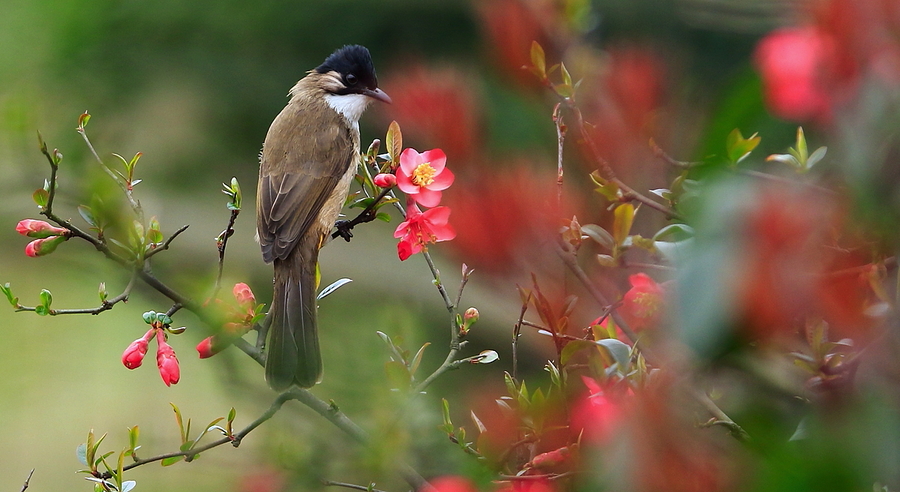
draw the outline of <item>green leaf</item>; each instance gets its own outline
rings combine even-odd
[[[47,206],[49,199],[49,192],[45,189],[36,189],[32,196],[33,200],[37,204],[39,208],[43,209]]]
[[[14,308],[18,308],[19,306],[18,302],[18,298],[13,295],[11,288],[9,283],[5,283],[4,285],[0,286],[0,289],[6,297],[9,302]]]
[[[532,71],[536,76],[542,80],[546,79],[546,60],[545,53],[541,45],[536,41],[532,41],[530,53],[530,57],[532,65]]]
[[[77,445],[76,452],[76,456],[78,460],[81,464],[85,466],[89,466],[87,458],[87,445],[84,443]]]
[[[686,239],[694,236],[694,229],[686,224],[679,223],[676,223],[665,226],[652,236],[653,241],[657,241],[670,236],[677,240]]]
[[[82,131],[87,125],[91,118],[91,115],[86,111],[79,116],[78,120],[78,124],[77,128]]]
[[[504,372],[504,382],[506,386],[508,394],[513,397],[517,395],[518,391],[516,384],[512,377],[508,372]]]
[[[560,63],[560,68],[562,79],[563,85],[570,89],[574,88],[573,87],[573,82],[572,78],[570,74],[563,63]]]
[[[635,207],[630,203],[623,203],[616,207],[614,211],[613,237],[616,245],[622,245],[629,234],[631,229],[635,213]]]
[[[825,156],[827,151],[827,147],[823,146],[818,148],[811,154],[807,160],[805,168],[807,170],[811,169],[814,165],[821,161]]]
[[[129,448],[132,452],[138,448],[138,445],[137,445],[140,432],[139,427],[137,425],[128,428],[129,438]]]
[[[77,208],[80,216],[84,219],[86,223],[95,228],[98,227],[97,222],[94,216],[93,212],[91,208],[85,205],[79,205]]]
[[[409,368],[409,372],[411,376],[414,376],[422,360],[424,354],[424,350],[430,345],[430,342],[426,342],[426,343],[422,345],[415,355],[410,363]]]
[[[609,338],[596,341],[595,343],[605,348],[616,362],[620,373],[627,374],[630,360],[631,348],[626,344],[616,339]]]
[[[183,420],[182,415],[179,408],[175,404],[170,402],[170,406],[171,405],[175,414],[177,424],[178,424],[180,432],[181,442],[183,443],[187,442],[187,433],[185,428],[183,424]]]
[[[389,126],[386,136],[385,143],[392,164],[399,164],[399,157],[402,152],[402,135],[399,124],[395,121],[392,121]]]
[[[320,300],[333,293],[338,289],[343,286],[353,281],[352,279],[346,278],[342,278],[335,281],[323,289],[317,296],[317,300]]]
[[[52,302],[52,295],[50,291],[43,288],[40,294],[40,299],[41,305],[49,310],[49,308]]]
[[[596,224],[589,224],[581,226],[581,233],[586,236],[587,236],[600,245],[607,249],[612,250],[616,244],[614,238],[607,230]]]
[[[391,218],[390,214],[389,214],[385,212],[381,212],[376,214],[376,219],[383,221],[383,222],[390,223],[392,219]]]
[[[743,160],[757,147],[762,139],[755,133],[748,138],[744,139],[739,129],[735,128],[726,139],[726,149],[728,160],[735,164]]]
[[[161,461],[161,465],[164,466],[170,466],[183,460],[185,456],[174,456],[176,457],[171,457],[165,458]]]
[[[450,415],[449,402],[444,398],[442,398],[442,416],[443,428],[447,433],[452,433],[453,429],[453,426]]]
[[[807,143],[804,132],[802,127],[798,126],[796,138],[796,149],[797,157],[800,162],[805,164],[808,159],[808,152]]]
[[[595,350],[595,344],[593,341],[585,340],[571,340],[565,345],[560,354],[560,363],[562,366],[566,366],[573,356],[580,351],[586,349]]]

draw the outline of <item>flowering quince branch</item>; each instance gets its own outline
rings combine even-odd
[[[136,155],[132,161],[128,162],[121,158],[126,164],[128,171],[128,176],[123,176],[111,170],[102,160],[92,144],[87,134],[85,128],[92,116],[86,111],[79,116],[78,123],[76,130],[82,137],[86,145],[95,159],[107,175],[121,188],[123,193],[126,197],[132,209],[143,223],[143,212],[139,201],[136,200],[133,195],[133,186],[141,180],[134,181],[131,179],[134,166],[140,157],[140,153]],[[120,177],[124,177],[124,181]]]

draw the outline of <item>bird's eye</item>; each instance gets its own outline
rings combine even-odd
[[[345,79],[348,85],[351,86],[355,85],[358,81],[357,77],[353,74],[352,73],[346,75]]]

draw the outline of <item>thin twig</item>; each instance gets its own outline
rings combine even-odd
[[[190,225],[183,225],[178,229],[164,242],[160,245],[151,250],[144,255],[144,259],[149,258],[162,251],[168,250],[173,240],[179,235],[188,229]]]
[[[325,486],[333,486],[347,488],[355,490],[367,491],[372,492],[386,492],[384,491],[373,487],[373,484],[366,486],[341,482],[326,480],[322,480],[321,483]]]
[[[137,276],[135,271],[126,287],[122,293],[110,299],[102,301],[100,306],[93,308],[54,309],[48,310],[46,314],[52,316],[78,314],[85,314],[98,315],[103,312],[111,309],[120,302],[126,302],[135,283]],[[16,312],[32,312],[36,311],[36,307],[24,306],[19,305],[15,309]]]
[[[132,191],[128,187],[103,161],[98,154],[92,144],[83,126],[79,126],[76,130],[81,136],[95,159],[106,173],[122,190],[128,200],[131,207],[142,223],[143,221],[143,212],[139,201],[134,199]]]
[[[23,484],[22,488],[21,488],[20,492],[25,492],[28,487],[29,487],[30,481],[34,473],[35,469],[31,469],[31,470]]]
[[[236,219],[240,212],[240,209],[232,209],[228,223],[224,231],[219,236],[219,240],[217,246],[219,257],[217,275],[212,294],[210,295],[210,299],[215,299],[220,291],[224,268],[224,261],[228,239],[235,233],[234,226]]]

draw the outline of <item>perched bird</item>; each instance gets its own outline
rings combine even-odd
[[[379,88],[370,53],[364,46],[352,45],[339,48],[298,82],[290,91],[290,101],[270,125],[261,154],[257,199],[257,234],[265,263],[274,262],[274,293],[270,312],[269,337],[265,372],[268,385],[277,391],[294,385],[310,388],[321,380],[323,368],[317,336],[316,271],[319,250],[335,224],[356,171],[360,145],[358,120],[372,99],[391,103],[389,96]]]

